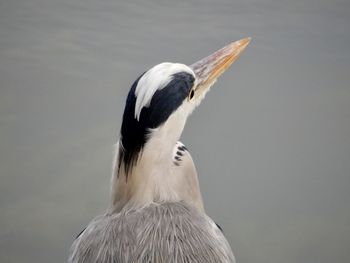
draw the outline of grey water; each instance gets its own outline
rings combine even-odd
[[[161,1],[75,0],[0,0],[0,262],[63,262],[75,237],[93,217],[103,212],[109,201],[109,184],[114,145],[118,138],[125,98],[132,82],[144,71],[156,64],[166,61],[190,64],[233,41],[250,36],[253,40],[242,56],[218,81],[200,106],[189,119],[181,139],[190,150],[197,167],[207,213],[222,227],[239,262],[294,263],[350,262],[350,8],[348,0],[216,0]]]

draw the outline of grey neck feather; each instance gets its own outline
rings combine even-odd
[[[151,203],[159,203],[171,201],[178,201],[185,202],[195,207],[201,211],[204,211],[202,197],[200,191],[197,173],[195,166],[190,154],[186,148],[181,142],[177,142],[173,147],[170,160],[160,160],[152,158],[154,154],[153,152],[147,152],[147,146],[140,159],[135,167],[133,167],[132,172],[127,178],[123,173],[124,169],[115,168],[115,173],[112,179],[112,208],[114,212],[117,211],[132,209],[136,207],[141,207]],[[118,163],[114,165],[118,168]]]

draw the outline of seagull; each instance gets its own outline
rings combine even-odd
[[[179,140],[188,117],[201,102],[218,77],[228,69],[250,42],[250,38],[245,38],[230,44],[189,66],[178,63],[161,63],[149,69],[136,79],[127,96],[120,133],[120,138],[116,146],[116,153],[111,183],[111,204],[105,213],[93,219],[74,241],[71,247],[68,258],[68,263],[171,263],[186,262],[211,263],[215,262],[230,263],[236,262],[233,253],[220,227],[205,213],[196,170],[193,160],[187,148]]]

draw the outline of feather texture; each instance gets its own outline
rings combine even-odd
[[[71,249],[71,254],[68,263],[127,263],[131,262],[150,263],[161,263],[165,262],[170,263],[211,263],[216,262],[227,263],[231,263],[235,262],[233,255],[229,246],[221,231],[211,219],[202,212],[194,207],[183,202],[167,202],[163,203],[154,203],[142,208],[127,210],[123,210],[118,213],[108,213],[94,219],[77,239],[74,243]]]

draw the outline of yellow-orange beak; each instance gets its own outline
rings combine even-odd
[[[208,56],[189,66],[194,72],[196,76],[197,81],[197,85],[196,89],[202,93],[210,87],[216,80],[221,74],[225,72],[240,55],[249,43],[252,38],[244,38],[228,45]]]

